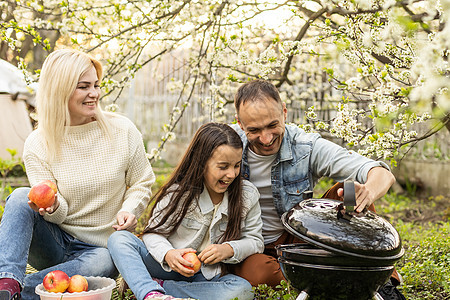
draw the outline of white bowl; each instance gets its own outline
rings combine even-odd
[[[112,291],[116,286],[116,281],[110,278],[104,277],[85,277],[88,282],[88,291],[69,293],[70,292],[59,293],[49,292],[45,290],[42,283],[35,287],[35,293],[39,295],[41,300],[52,300],[69,299],[73,300],[77,299],[88,300],[111,300]]]

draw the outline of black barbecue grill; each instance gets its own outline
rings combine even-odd
[[[287,231],[306,242],[277,246],[278,259],[284,275],[294,287],[298,288],[301,292],[297,300],[306,299],[347,299],[356,300],[383,299],[377,292],[378,288],[389,279],[394,269],[394,263],[403,256],[404,252],[398,232],[391,224],[373,212],[367,211],[358,214],[352,209],[356,205],[353,181],[344,183],[344,202],[330,199],[305,199],[282,216],[282,222]]]

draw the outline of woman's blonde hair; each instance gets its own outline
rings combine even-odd
[[[75,90],[81,76],[92,67],[95,68],[99,81],[102,79],[102,67],[100,62],[84,53],[73,49],[61,49],[53,52],[45,59],[40,73],[39,86],[36,96],[36,106],[38,123],[38,127],[42,132],[46,142],[48,158],[53,161],[59,153],[61,143],[71,120],[68,106],[69,100]],[[96,120],[104,132],[109,135],[109,130],[108,123],[99,105],[97,105]]]

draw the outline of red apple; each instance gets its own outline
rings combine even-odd
[[[46,180],[37,184],[32,187],[28,195],[28,198],[40,208],[47,208],[53,205],[53,204],[55,200],[56,191],[55,193],[56,185],[50,181]],[[53,188],[52,184],[53,186],[54,184],[55,188]],[[51,184],[47,183],[50,182]]]
[[[40,183],[42,184],[47,184],[48,186],[52,188],[52,189],[55,193],[56,195],[57,191],[57,185],[53,182],[49,180],[45,180]]]
[[[49,292],[54,292],[56,293],[61,292],[65,292],[69,285],[69,277],[65,272],[58,270],[57,270],[49,272],[44,278],[43,281],[43,285],[45,289]]]
[[[194,270],[195,273],[200,270],[201,266],[201,262],[198,258],[198,257],[195,253],[191,252],[187,253],[185,253],[182,257],[186,260],[190,262],[194,265],[193,268],[185,266],[186,268]]]
[[[78,292],[87,291],[88,289],[88,282],[86,278],[81,275],[75,275],[71,277],[70,278],[69,285],[67,289],[67,292],[73,293],[74,292]]]

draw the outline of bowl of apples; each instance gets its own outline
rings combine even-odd
[[[88,300],[111,300],[112,291],[116,285],[116,281],[113,279],[105,277],[99,277],[76,275],[69,277],[64,271],[56,270],[48,273],[44,278],[43,282],[36,287],[35,290],[36,294],[39,295],[41,300],[48,300],[69,299],[73,300],[77,299]]]

